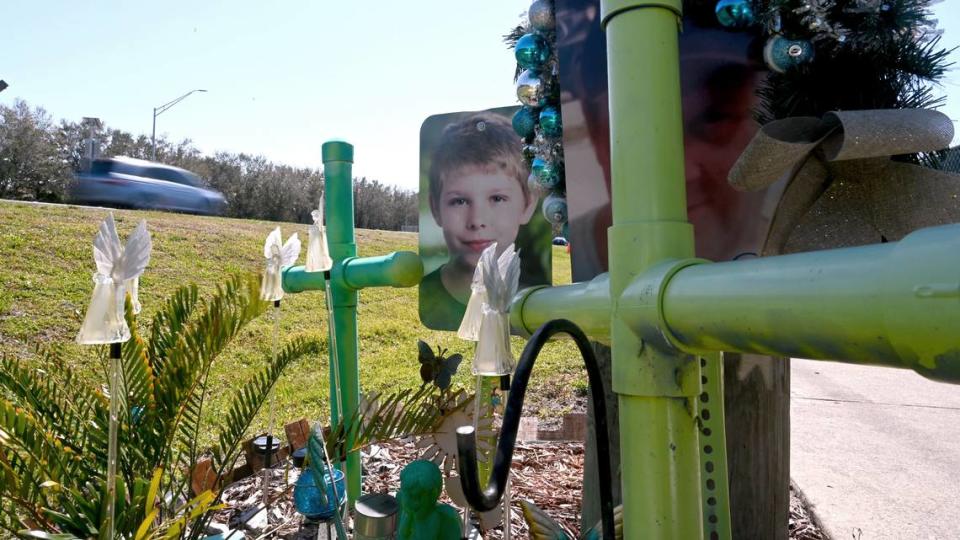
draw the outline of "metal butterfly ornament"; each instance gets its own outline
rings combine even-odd
[[[436,354],[428,343],[418,339],[420,374],[424,384],[433,384],[442,390],[449,389],[453,377],[463,359],[463,354],[455,354],[445,357],[447,350],[438,347]]]

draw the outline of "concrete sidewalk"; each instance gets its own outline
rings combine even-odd
[[[863,539],[960,539],[960,386],[934,382],[906,370],[794,359],[792,364],[791,403],[791,476],[813,507],[826,532],[835,540]]]

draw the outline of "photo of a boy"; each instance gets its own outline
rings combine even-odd
[[[485,248],[496,242],[498,254],[517,241],[519,231],[537,214],[538,198],[528,187],[529,168],[521,154],[521,142],[507,118],[490,112],[472,113],[445,126],[430,157],[428,180],[429,214],[435,226],[441,230],[446,253],[446,261],[426,275],[420,285],[420,319],[428,328],[454,330],[459,326],[471,293],[471,284],[480,255]],[[537,254],[520,252],[521,262],[526,256],[536,258]],[[421,235],[427,232],[428,224],[422,224]],[[549,235],[544,240],[549,251]],[[544,279],[537,276],[536,281],[542,283]]]

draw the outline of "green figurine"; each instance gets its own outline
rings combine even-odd
[[[397,540],[459,540],[461,536],[460,518],[456,509],[449,505],[437,503],[442,489],[443,481],[439,467],[430,461],[416,460],[405,467],[400,476],[401,485],[398,497],[400,504],[399,524],[396,536]]]

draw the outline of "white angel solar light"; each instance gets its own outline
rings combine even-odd
[[[309,231],[306,260],[305,269],[306,272],[319,272],[331,270],[333,262],[330,256],[327,242],[325,226],[323,222],[324,214],[324,197],[321,196],[319,205],[317,209],[311,212],[314,223],[309,227]]]
[[[487,295],[483,277],[484,264],[478,261],[471,284],[471,294],[460,326],[458,330],[458,337],[470,341],[478,341],[481,323],[483,319],[483,304],[487,302]],[[509,256],[505,257],[501,256],[497,261],[497,268],[501,275],[505,275],[508,266],[512,260]],[[488,260],[488,266],[491,260],[495,260],[496,242],[486,248],[481,254],[481,262],[485,255]],[[506,251],[513,252],[513,243]]]
[[[480,311],[480,323],[476,339],[477,345],[473,366],[474,374],[486,376],[497,376],[513,374],[515,362],[510,346],[510,333],[509,314],[510,304],[518,288],[520,271],[520,258],[511,243],[497,259],[496,254],[496,243],[483,250],[478,265],[478,272],[482,278],[484,299]]]
[[[280,301],[284,295],[282,284],[282,268],[293,265],[299,256],[301,245],[297,234],[295,232],[285,243],[281,244],[282,238],[280,228],[276,227],[268,236],[264,246],[264,256],[267,261],[260,294],[261,299],[267,301]]]
[[[138,279],[149,262],[152,245],[150,235],[146,228],[146,223],[142,219],[122,249],[112,213],[101,224],[93,245],[93,252],[97,270],[93,275],[94,287],[92,298],[76,341],[81,344],[103,344],[124,342],[131,338],[124,316],[125,293],[130,291],[134,314],[141,310],[138,298]]]

